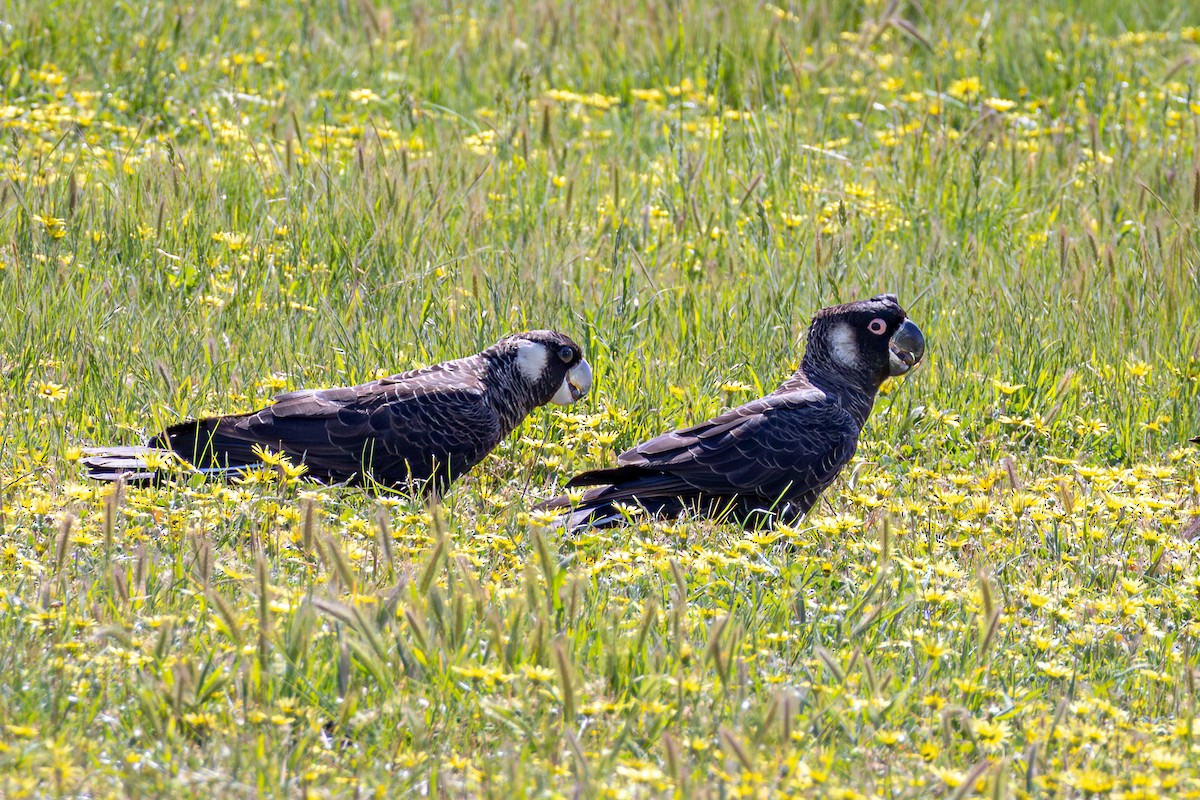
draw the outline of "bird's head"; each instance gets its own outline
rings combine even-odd
[[[910,320],[894,295],[882,294],[870,299],[821,309],[814,318],[809,330],[807,347],[804,358],[805,371],[812,376],[814,372],[827,375],[835,374],[874,391],[889,377],[905,374],[922,360],[925,347],[924,337],[918,326]]]
[[[581,348],[568,336],[552,330],[534,330],[507,336],[486,352],[511,367],[512,372],[528,389],[539,404],[550,402],[561,405],[569,405],[587,394],[591,388],[592,374],[590,366],[583,356]]]

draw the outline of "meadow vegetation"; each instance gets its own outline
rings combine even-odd
[[[1200,6],[1137,0],[1007,3],[552,2],[412,4],[141,0],[128,3],[8,3],[0,25],[0,796],[764,796],[783,791],[833,798],[1200,796],[1196,673],[1200,650],[1200,546],[1183,538],[1200,492],[1200,333]],[[81,478],[80,447],[138,441],[180,417],[252,409],[284,389],[350,383],[479,350],[508,331],[555,327],[579,340],[597,373],[594,393],[575,408],[540,410],[435,509],[390,493],[313,486],[270,468],[235,483],[184,482],[120,491]],[[696,520],[652,521],[567,537],[529,509],[577,469],[608,464],[622,448],[770,389],[798,364],[806,322],[821,305],[894,291],[928,335],[926,363],[881,395],[854,462],[803,524],[762,533]]]

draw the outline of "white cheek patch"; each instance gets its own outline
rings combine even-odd
[[[559,405],[571,405],[576,399],[571,390],[571,386],[568,378],[564,378],[563,382],[551,400],[552,403]]]
[[[839,365],[847,369],[856,369],[861,365],[861,361],[858,346],[857,337],[853,329],[847,323],[839,323],[830,331],[829,338],[832,357]]]
[[[516,362],[518,370],[525,379],[532,383],[540,380],[544,373],[549,355],[545,346],[532,341],[524,340],[518,344]]]

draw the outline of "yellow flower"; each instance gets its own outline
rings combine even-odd
[[[489,129],[480,132],[476,134],[470,135],[464,138],[463,145],[469,150],[477,155],[484,156],[488,156],[495,152],[496,147],[494,143],[498,137],[497,131]]]
[[[949,427],[957,428],[961,426],[961,416],[957,413],[945,411],[940,411],[936,409],[928,409],[926,413],[931,420],[935,422],[939,422]]]
[[[1086,794],[1097,794],[1108,793],[1114,788],[1115,782],[1111,775],[1096,770],[1088,769],[1074,776],[1072,783]]]
[[[951,652],[951,649],[940,641],[926,642],[921,644],[921,648],[925,656],[933,660],[939,659]]]
[[[381,97],[371,90],[366,88],[359,89],[351,90],[349,94],[349,98],[352,102],[357,103],[362,105],[366,105],[381,101]]]
[[[215,727],[216,719],[211,713],[205,712],[191,712],[183,714],[183,720],[187,725],[197,729]]]
[[[276,466],[283,464],[287,457],[282,453],[274,452],[257,444],[251,447],[254,456],[267,465]]]
[[[1180,752],[1166,748],[1157,748],[1149,753],[1149,761],[1152,766],[1159,770],[1166,771],[1172,771],[1177,769],[1184,763],[1184,755]]]
[[[526,664],[521,666],[521,670],[530,681],[536,683],[547,683],[553,681],[556,676],[556,672],[551,669],[535,665]]]
[[[1139,360],[1127,361],[1125,367],[1126,372],[1135,378],[1140,379],[1147,377],[1152,372],[1152,367],[1143,361]]]
[[[932,771],[936,777],[940,779],[948,788],[954,789],[962,785],[967,776],[966,773],[951,769],[938,768],[934,767]]]
[[[146,468],[151,471],[168,469],[178,465],[175,455],[169,451],[149,450],[142,455],[142,460]]]
[[[1074,417],[1074,429],[1077,435],[1084,436],[1091,435],[1102,436],[1110,431],[1108,425],[1100,419],[1094,419],[1089,420],[1077,415]]]
[[[68,394],[67,388],[60,384],[54,382],[46,381],[38,384],[38,389],[37,393],[40,398],[53,403],[65,400]]]
[[[231,232],[214,232],[212,235],[213,240],[224,243],[231,252],[241,251],[249,240],[249,235],[245,233]]]
[[[295,480],[307,473],[308,469],[307,465],[303,463],[295,464],[285,458],[280,465],[282,471],[285,478],[289,480]]]
[[[1039,661],[1035,663],[1039,669],[1051,678],[1063,678],[1072,674],[1072,670],[1056,662],[1044,661]]]
[[[66,234],[66,220],[49,215],[32,214],[32,218],[36,221],[42,224],[46,234],[55,239],[63,238]]]
[[[1005,722],[994,722],[987,720],[975,720],[972,724],[972,728],[975,734],[986,747],[999,748],[1006,742],[1010,734],[1010,726]]]
[[[902,742],[906,739],[905,734],[899,731],[885,730],[878,730],[875,734],[876,740],[888,747],[893,747]]]
[[[967,101],[977,96],[982,92],[983,86],[979,78],[975,76],[972,76],[953,81],[947,89],[947,94],[956,99]]]

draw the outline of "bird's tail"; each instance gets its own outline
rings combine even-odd
[[[592,486],[580,496],[561,495],[539,505],[538,509],[563,511],[559,521],[569,533],[592,527],[609,527],[649,517],[675,518],[697,514],[718,522],[735,521],[748,528],[770,527],[780,521],[791,521],[809,508],[789,502],[768,503],[759,497],[751,495],[705,493],[691,486],[678,476],[637,465],[626,465],[614,468],[594,470],[578,474],[567,483],[568,488]]]
[[[563,495],[539,504],[534,508],[539,510],[554,511],[558,510],[562,511],[554,527],[560,527],[571,534],[587,528],[596,528],[609,527],[625,523],[628,517],[615,503],[607,501],[590,502],[584,501],[574,505],[567,496]]]
[[[604,528],[627,524],[649,516],[656,517],[675,517],[684,511],[684,504],[679,497],[637,497],[617,491],[613,492],[614,487],[605,486],[587,491],[576,503],[567,495],[562,495],[538,504],[537,509],[551,511],[562,510],[558,522],[567,532],[573,533],[590,528]]]
[[[544,510],[563,510],[559,521],[568,532],[621,525],[645,516],[670,517],[677,516],[685,511],[688,495],[695,492],[679,479],[650,468],[633,465],[625,465],[617,467],[591,470],[576,474],[567,484],[568,488],[591,487],[580,496],[561,495],[539,504],[536,508]]]
[[[200,475],[210,478],[238,478],[249,468],[261,466],[262,460],[255,451],[254,442],[236,438],[222,431],[221,424],[241,417],[212,417],[176,423],[150,439],[148,446],[85,448],[82,461],[92,479],[111,481],[122,479],[131,484],[155,483],[170,477]]]
[[[87,478],[103,481],[114,481],[121,480],[130,485],[156,484],[166,479],[202,475],[208,478],[238,478],[251,465],[243,464],[220,466],[197,467],[183,460],[172,450],[148,446],[129,446],[122,447],[84,448],[81,462],[87,470]]]
[[[82,462],[89,478],[102,481],[115,481],[120,480],[133,485],[156,483],[168,474],[188,469],[172,451],[159,448],[143,446],[84,448]]]
[[[221,417],[210,417],[180,422],[167,427],[163,432],[149,439],[149,447],[170,450],[187,462],[201,468],[214,468],[218,474],[230,468],[240,469],[261,463],[261,459],[254,452],[254,442],[231,436],[223,429],[225,424],[233,422],[246,415]]]

